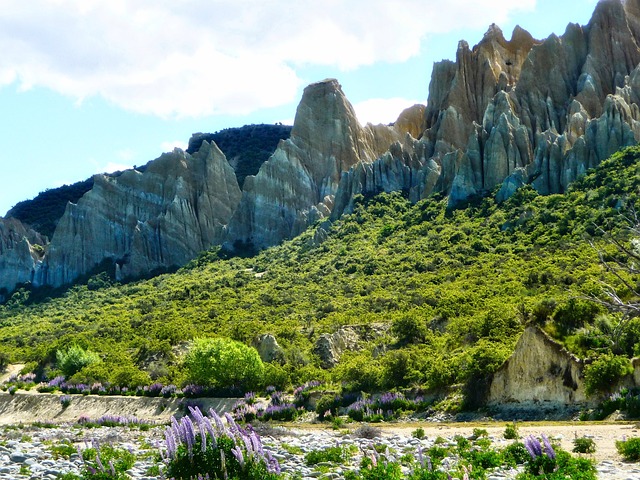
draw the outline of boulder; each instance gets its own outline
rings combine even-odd
[[[263,334],[256,338],[254,342],[254,345],[257,350],[262,361],[267,362],[282,361],[284,356],[284,352],[282,348],[278,343],[274,335],[270,334]]]
[[[323,368],[330,368],[336,365],[339,361],[343,353],[348,350],[355,350],[359,349],[360,338],[353,328],[349,327],[345,327],[332,334],[321,334],[314,346],[314,353],[318,355],[321,361]]]

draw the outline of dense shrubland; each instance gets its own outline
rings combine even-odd
[[[43,298],[53,292],[19,290],[0,309],[0,355],[27,362],[26,370],[51,379],[62,371],[59,354],[77,348],[97,354],[101,360],[85,365],[71,376],[78,383],[106,382],[128,388],[156,383],[181,386],[191,381],[183,357],[195,337],[221,337],[250,345],[258,334],[273,333],[284,350],[279,361],[263,365],[254,385],[242,387],[255,390],[274,384],[280,390],[314,380],[333,382],[347,392],[402,388],[445,391],[453,385],[462,385],[462,397],[469,407],[481,403],[488,376],[509,356],[526,323],[538,324],[580,356],[596,360],[604,354],[624,358],[640,353],[640,319],[627,318],[616,342],[611,334],[623,319],[593,299],[603,295],[603,282],[615,287],[621,299],[632,300],[630,290],[602,266],[599,256],[624,260],[623,254],[602,236],[604,230],[625,243],[626,224],[620,213],[638,203],[640,147],[617,154],[575,184],[566,195],[539,196],[531,187],[522,188],[507,202],[498,206],[491,195],[464,208],[448,212],[445,199],[436,196],[413,205],[399,193],[357,198],[354,212],[334,223],[325,242],[314,244],[314,227],[297,238],[248,258],[230,257],[217,248],[203,254],[176,273],[123,285],[113,284],[103,276],[99,286],[78,285],[54,298]],[[388,332],[364,342],[361,350],[348,352],[332,370],[323,370],[312,346],[319,335],[346,325],[388,324]],[[629,282],[638,282],[629,271],[619,273]]]

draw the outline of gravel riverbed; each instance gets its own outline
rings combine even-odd
[[[355,429],[337,431],[316,426],[295,428],[270,427],[259,429],[265,446],[279,461],[283,471],[304,479],[341,479],[346,470],[355,469],[364,454],[371,452],[374,444],[384,444],[397,458],[406,453],[415,454],[419,446],[427,450],[439,436],[451,441],[455,435],[469,436],[474,428],[460,424],[434,425],[426,424],[407,426],[397,425],[385,426],[379,430],[380,436],[372,439],[362,438],[355,433]],[[58,445],[67,440],[83,449],[94,440],[130,450],[137,458],[134,467],[127,473],[134,479],[140,480],[160,478],[155,474],[149,473],[156,463],[157,442],[162,441],[164,427],[158,427],[145,431],[123,427],[80,428],[68,425],[51,428],[24,426],[0,429],[0,480],[28,478],[33,479],[54,479],[67,472],[80,473],[82,462],[78,454],[74,453],[68,458],[56,457],[52,451],[52,445]],[[639,435],[634,424],[558,425],[535,424],[520,427],[521,435],[545,433],[570,452],[574,436],[589,436],[596,442],[597,450],[592,458],[596,459],[599,478],[611,480],[634,479],[640,480],[640,464],[623,462],[615,450],[615,440]],[[336,445],[356,445],[357,451],[345,465],[322,464],[318,467],[305,465],[304,453]],[[506,446],[510,441],[503,439],[504,423],[486,428],[495,447]],[[509,468],[498,468],[487,477],[491,480],[512,480],[519,471]],[[426,436],[422,439],[413,438],[411,433],[418,426],[424,428]],[[445,459],[444,464],[453,463],[454,459]]]

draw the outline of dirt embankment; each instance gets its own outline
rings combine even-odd
[[[60,395],[54,394],[40,394],[28,392],[18,392],[13,395],[0,391],[0,425],[53,421],[54,422],[74,422],[82,415],[94,419],[107,415],[116,415],[128,417],[135,417],[153,422],[168,422],[172,415],[182,415],[186,410],[186,404],[197,405],[203,410],[213,409],[220,413],[229,411],[237,399],[222,398],[216,399],[195,399],[157,398],[121,396],[71,395],[71,403],[65,408],[60,401]]]

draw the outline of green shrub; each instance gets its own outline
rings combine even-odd
[[[584,326],[586,324],[590,324],[594,322],[595,318],[598,314],[603,313],[602,307],[592,302],[575,298],[571,298],[566,302],[558,305],[553,314],[553,319],[560,333],[564,336],[573,331]]]
[[[77,448],[68,440],[62,440],[59,444],[55,445],[51,445],[50,450],[54,459],[58,459],[61,458],[65,459],[69,459],[71,455],[77,453]]]
[[[334,417],[338,414],[338,410],[340,406],[341,398],[336,395],[323,395],[317,402],[315,411],[318,416],[318,420],[324,420],[325,416],[329,413],[329,416]]]
[[[404,315],[393,320],[391,327],[392,334],[395,335],[400,345],[407,345],[413,343],[423,343],[426,338],[428,330],[424,319],[408,315]]]
[[[525,446],[522,442],[514,442],[503,449],[502,454],[503,458],[503,462],[507,465],[513,466],[525,464],[529,459],[530,461],[530,456]]]
[[[82,480],[126,480],[130,478],[126,471],[132,468],[135,462],[135,455],[127,450],[122,448],[117,448],[111,445],[100,445],[94,441],[93,446],[84,450],[82,453],[83,466],[82,471]]]
[[[620,441],[616,441],[616,448],[618,452],[626,461],[630,461],[635,462],[640,461],[640,438],[636,437],[634,438],[630,438],[626,440]]]
[[[629,360],[625,357],[606,354],[601,356],[591,364],[586,366],[584,371],[585,385],[585,392],[589,395],[600,393],[610,392],[624,376],[633,373],[633,369]]]
[[[505,429],[503,436],[506,439],[517,439],[519,435],[518,432],[518,428],[515,422],[511,424],[506,426]]]
[[[310,466],[325,462],[329,462],[341,464],[347,460],[348,456],[348,452],[342,447],[337,446],[335,447],[329,447],[322,449],[309,451],[305,456],[305,463]]]
[[[100,358],[97,353],[86,350],[79,346],[74,344],[65,351],[61,350],[56,350],[56,359],[57,365],[60,370],[68,379],[85,367],[100,362]]]
[[[423,439],[425,436],[425,432],[423,428],[421,427],[418,428],[412,432],[412,436],[415,438],[419,439]]]
[[[264,375],[264,366],[256,349],[241,343],[227,338],[196,338],[185,358],[184,365],[188,383],[217,388],[228,388],[233,387],[242,391],[254,389],[262,384]]]
[[[274,386],[279,391],[284,391],[291,386],[291,382],[290,375],[284,367],[276,363],[264,363],[264,378],[263,382],[265,386]]]
[[[574,448],[571,450],[575,453],[591,454],[596,452],[596,445],[593,439],[585,437],[576,437],[573,441]]]

